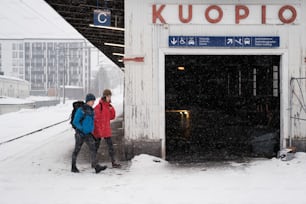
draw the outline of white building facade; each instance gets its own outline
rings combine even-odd
[[[67,86],[74,86],[83,87],[84,93],[87,92],[90,86],[90,49],[87,45],[86,41],[82,39],[4,39],[0,39],[0,43],[1,47],[0,52],[0,69],[5,75],[15,77],[29,81],[31,84],[31,94],[38,95],[58,95],[60,88],[64,84]]]
[[[191,124],[186,125],[184,131],[190,131],[189,127],[194,128],[193,124],[197,124],[197,129],[205,131],[209,128],[193,120],[195,112],[183,105],[174,107],[170,105],[170,95],[180,91],[180,85],[173,92],[169,90],[176,87],[170,84],[176,83],[175,78],[186,85],[186,77],[175,74],[169,76],[168,69],[172,69],[171,64],[175,67],[179,67],[180,63],[170,59],[191,58],[195,61],[210,56],[207,61],[220,57],[220,60],[229,59],[222,70],[216,69],[213,76],[219,76],[218,80],[210,80],[227,90],[222,94],[210,94],[204,91],[203,95],[216,96],[216,103],[221,100],[224,108],[228,101],[253,100],[254,104],[250,102],[248,106],[248,112],[245,117],[238,109],[244,109],[243,105],[236,107],[235,117],[250,119],[246,124],[246,128],[251,123],[252,128],[257,129],[269,122],[269,116],[277,112],[275,131],[279,140],[277,144],[279,148],[294,146],[298,147],[298,151],[306,151],[306,113],[304,96],[306,89],[306,38],[306,23],[305,19],[306,1],[302,0],[289,1],[285,0],[274,2],[263,0],[230,1],[168,0],[125,0],[125,58],[131,60],[126,60],[125,67],[125,137],[128,151],[151,153],[167,158],[169,141],[166,137],[171,132],[168,128],[167,113],[186,113],[185,119],[191,117]],[[202,70],[207,70],[200,74],[201,64],[193,76],[201,75],[203,80],[194,81],[190,80],[188,87],[198,87],[201,83],[211,89],[216,89],[217,85],[209,85],[209,76],[204,75],[213,72],[203,65]],[[237,92],[227,95],[232,98],[226,101],[222,95],[229,93],[232,81],[233,76],[235,80]],[[256,118],[260,113],[264,113],[266,122],[250,122],[252,117]],[[198,107],[206,107],[205,96],[196,103]],[[211,101],[205,110],[209,114],[208,109],[216,111],[215,105]],[[208,144],[210,133],[220,131],[216,128],[211,132],[202,136]],[[236,61],[229,61],[243,55],[248,62]],[[270,61],[269,68],[260,69],[265,60]],[[184,100],[184,94],[180,94],[175,99],[177,103]],[[250,86],[249,95],[244,95],[244,87]],[[132,61],[135,57],[143,58],[144,62]],[[182,70],[196,64],[189,62]],[[259,82],[266,80],[266,75],[269,80],[263,85]],[[243,76],[247,66],[249,71]],[[186,97],[190,97],[186,87]],[[216,145],[215,150],[223,148]],[[227,79],[223,87],[223,79]],[[195,93],[191,98],[199,96]],[[235,131],[229,128],[227,132]],[[215,62],[208,65],[213,67]],[[217,74],[222,72],[222,76]]]

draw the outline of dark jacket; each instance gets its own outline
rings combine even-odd
[[[74,121],[73,119],[73,124],[76,128],[79,131],[85,135],[89,135],[88,134],[93,132],[94,128],[94,112],[93,108],[86,104],[85,103],[82,107],[78,108],[78,109],[75,114]]]

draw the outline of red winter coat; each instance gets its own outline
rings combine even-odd
[[[113,120],[115,117],[115,110],[113,106],[111,104],[100,99],[99,103],[95,106],[94,111],[94,128],[93,135],[97,138],[106,138],[111,137],[112,133],[111,132],[110,120]]]

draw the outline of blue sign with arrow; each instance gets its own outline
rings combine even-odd
[[[168,43],[169,47],[218,47],[239,48],[274,48],[280,46],[280,36],[169,36]]]

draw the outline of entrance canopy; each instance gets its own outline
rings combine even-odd
[[[120,28],[124,28],[124,0],[57,0],[44,0],[52,7],[69,23],[88,40],[101,51],[116,64],[120,67],[123,67],[122,59],[124,52],[124,29],[112,29],[115,27]],[[94,24],[94,9],[106,10],[110,10],[110,26],[107,26],[111,29],[106,28],[101,28],[89,26]],[[123,46],[116,46],[121,45]]]

